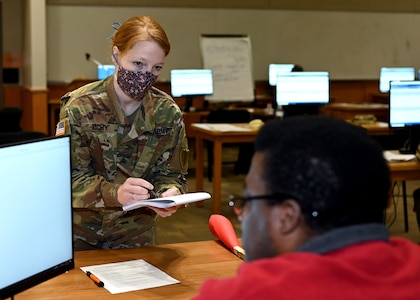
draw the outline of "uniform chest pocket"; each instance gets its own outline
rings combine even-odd
[[[115,155],[118,151],[119,137],[118,130],[120,126],[115,124],[86,124],[82,126],[84,131],[89,137],[90,143],[89,147],[92,164],[95,170],[99,173],[109,178],[113,177],[108,173],[114,168],[112,167],[115,163]]]
[[[114,149],[118,146],[119,136],[118,131],[121,126],[117,124],[87,124],[83,125],[83,129],[91,138],[91,143],[97,143],[103,151],[109,151],[110,149]]]

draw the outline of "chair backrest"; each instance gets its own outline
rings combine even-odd
[[[247,123],[252,120],[251,119],[251,113],[248,111],[244,109],[231,109],[233,110],[225,109],[217,109],[219,110],[214,110],[210,111],[208,116],[207,117],[207,122],[210,123]]]
[[[27,140],[33,140],[42,138],[47,137],[47,135],[41,132],[31,131],[22,131],[18,132],[0,132],[0,145],[5,144],[9,144]]]
[[[0,132],[16,132],[21,131],[21,127],[20,124],[23,111],[20,107],[5,107],[1,109],[0,110]]]

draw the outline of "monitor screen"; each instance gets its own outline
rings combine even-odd
[[[0,163],[1,167],[0,180],[2,187],[0,191],[1,206],[0,215],[0,236],[2,240],[0,250],[0,299],[8,298],[35,285],[74,268],[72,226],[71,179],[70,136],[51,137],[0,146]]]
[[[300,72],[278,73],[277,75],[276,98],[277,105],[302,104],[325,104],[329,102],[329,73],[325,71],[318,72]]]
[[[105,79],[106,78],[112,75],[113,75],[114,72],[116,68],[115,65],[98,65],[97,68],[97,76],[99,80]]]
[[[379,85],[379,89],[381,93],[388,93],[390,88],[389,83],[394,80],[415,80],[415,68],[413,67],[382,67],[380,70]]]
[[[213,95],[213,77],[211,69],[173,69],[170,73],[171,89],[171,93],[173,97],[191,96],[206,95]]]
[[[294,64],[269,64],[269,85],[272,86],[276,86],[277,74],[278,73],[291,72],[294,66]]]
[[[390,119],[389,123],[391,127],[403,127],[413,125],[420,125],[420,81],[391,81],[390,86],[390,100],[389,105]]]
[[[291,72],[293,68],[296,65],[292,64],[269,64],[268,67],[268,83],[272,86],[276,86],[277,78],[277,73],[280,73]]]

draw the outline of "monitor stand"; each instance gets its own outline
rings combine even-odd
[[[411,125],[409,126],[405,126],[408,131],[408,140],[405,146],[404,147],[399,149],[400,154],[415,154],[420,141],[420,125]]]
[[[293,117],[293,116],[310,115],[317,115],[319,114],[319,110],[322,105],[323,104],[318,104],[306,103],[304,104],[297,104],[283,105],[282,107],[284,115],[284,118]]]
[[[184,109],[184,112],[188,112],[192,111],[193,103],[193,96],[185,96],[186,101]]]

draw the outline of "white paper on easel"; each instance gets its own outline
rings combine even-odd
[[[255,97],[254,92],[254,82],[252,74],[252,56],[251,41],[249,35],[219,35],[203,34],[200,39],[200,46],[202,54],[203,67],[207,69],[211,69],[213,73],[213,77],[214,91],[213,95],[204,97],[211,102],[229,102],[233,101],[250,102],[254,101]]]
[[[179,281],[157,268],[143,260],[139,259],[140,260],[134,260],[122,262],[105,264],[80,267],[81,270],[85,272],[89,271],[102,281],[104,284],[104,288],[108,290],[112,294],[114,294],[163,286],[179,283]]]

